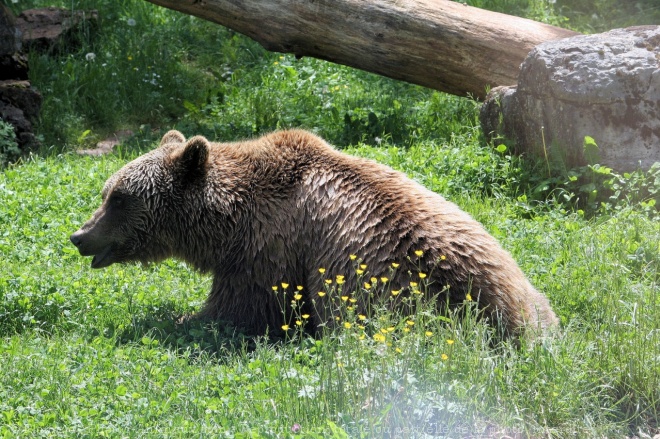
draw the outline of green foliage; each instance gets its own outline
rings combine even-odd
[[[14,129],[12,125],[0,119],[0,169],[5,165],[19,157],[21,152],[18,146]]]
[[[593,138],[586,136],[584,142],[584,155],[589,164],[579,167],[567,170],[559,163],[553,163],[549,174],[539,169],[533,170],[528,174],[528,186],[531,190],[519,197],[522,206],[527,209],[531,208],[530,203],[545,204],[551,208],[557,206],[591,216],[597,213],[605,214],[626,209],[631,205],[648,214],[650,218],[660,218],[660,163],[656,163],[648,170],[636,170],[631,172],[619,173],[608,167],[598,164],[600,157],[598,147]]]

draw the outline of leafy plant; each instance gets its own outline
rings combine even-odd
[[[16,140],[15,132],[13,126],[0,118],[0,168],[19,157],[21,153],[21,151]]]

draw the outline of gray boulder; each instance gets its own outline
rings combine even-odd
[[[599,147],[597,161],[620,171],[626,171],[640,168],[647,169],[655,162],[660,160],[660,26],[639,26],[593,35],[583,35],[541,44],[531,51],[521,66],[518,86],[496,88],[491,91],[482,108],[480,118],[484,133],[498,143],[505,143],[517,152],[530,152],[562,161],[568,166],[578,166],[587,163],[582,146],[586,135],[592,137]]]

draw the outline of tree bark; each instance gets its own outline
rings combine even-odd
[[[575,32],[526,19],[488,11],[445,0],[146,0],[153,3],[212,21],[237,31],[257,41],[268,50],[318,58],[350,66],[457,95],[484,98],[488,87],[516,84],[520,64],[531,49],[541,42],[573,36]]]

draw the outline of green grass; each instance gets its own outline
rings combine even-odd
[[[82,33],[83,46],[70,54],[31,55],[32,79],[46,94],[39,131],[45,150],[1,171],[0,186],[0,437],[417,437],[428,435],[451,437],[622,437],[656,432],[660,410],[660,266],[660,225],[657,220],[658,170],[614,177],[590,169],[564,170],[547,178],[546,164],[510,156],[483,143],[476,121],[477,106],[473,102],[317,61],[270,54],[233,32],[137,1],[75,3],[75,7],[98,7],[103,18],[97,33]],[[292,329],[288,340],[249,338],[228,325],[175,321],[201,308],[211,282],[175,260],[145,267],[125,265],[94,272],[67,239],[96,208],[104,180],[129,160],[155,145],[161,132],[175,126],[189,136],[202,133],[214,139],[231,140],[290,126],[311,128],[351,154],[369,157],[398,169],[460,205],[482,223],[513,255],[534,285],[548,296],[563,325],[558,336],[530,346],[493,345],[489,328],[478,322],[469,302],[465,316],[439,316],[422,306],[415,315],[395,315],[379,310],[365,322],[341,304],[342,328],[314,341]],[[132,128],[136,134],[111,155],[94,159],[70,152],[120,128]],[[520,9],[517,2],[500,2],[499,7]]]

